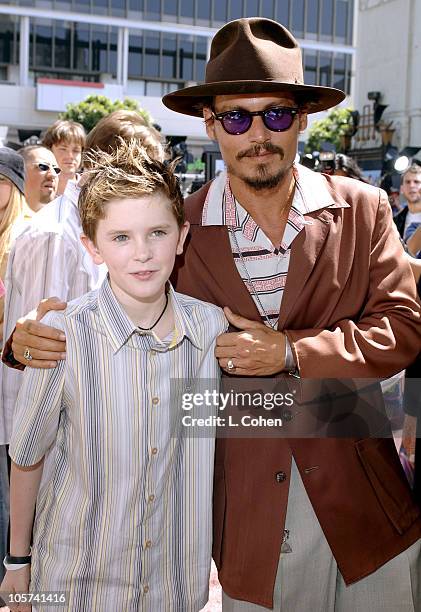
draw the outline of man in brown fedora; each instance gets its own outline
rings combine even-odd
[[[303,378],[383,378],[403,369],[419,353],[421,341],[420,316],[412,276],[395,233],[386,194],[377,189],[343,177],[326,177],[295,164],[298,133],[306,128],[307,114],[329,108],[343,100],[345,94],[335,89],[304,85],[300,50],[293,36],[281,25],[263,18],[234,20],[214,36],[204,84],[177,91],[164,97],[164,104],[177,112],[204,117],[208,136],[218,142],[227,170],[185,202],[191,225],[190,241],[173,277],[179,290],[226,308],[226,315],[235,331],[220,336],[216,353],[222,368],[232,376],[276,376],[289,381],[289,374]],[[223,612],[256,612],[267,608],[285,612],[415,611],[420,609],[420,564],[421,511],[412,498],[391,439],[385,438],[263,438],[218,439],[215,467],[213,552],[223,590]],[[58,359],[64,348],[55,331],[27,321],[18,325],[13,345],[14,356],[24,362],[24,349],[35,351],[37,358]]]

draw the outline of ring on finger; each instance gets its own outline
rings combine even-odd
[[[31,361],[33,358],[30,351],[28,347],[26,347],[23,354],[24,358],[28,361]]]
[[[232,359],[228,359],[227,366],[228,371],[232,371],[235,370],[235,366]]]

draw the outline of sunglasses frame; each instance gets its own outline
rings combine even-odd
[[[52,168],[57,176],[61,173],[61,168],[60,168],[57,166],[52,165],[45,162],[35,162],[35,164],[41,172],[47,172],[49,168],[50,169]],[[42,166],[46,166],[47,168],[43,170],[41,167]]]
[[[220,122],[225,132],[230,135],[241,135],[247,132],[250,128],[252,124],[254,116],[260,116],[266,128],[274,132],[283,132],[289,130],[294,122],[295,117],[301,110],[297,107],[287,107],[276,105],[260,111],[248,111],[244,109],[238,109],[227,111],[217,114],[211,106],[212,117]],[[244,113],[247,117],[251,119],[249,126],[244,131],[231,133],[225,127],[223,121],[226,116],[236,112]],[[290,125],[286,128],[280,129],[275,129],[269,126],[266,122],[267,119],[266,114],[275,109],[277,110],[288,111],[292,120]]]

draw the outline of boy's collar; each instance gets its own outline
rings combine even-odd
[[[146,335],[153,336],[157,341],[154,350],[160,351],[164,351],[177,345],[186,337],[196,348],[202,349],[196,332],[192,327],[184,307],[170,283],[168,283],[169,299],[169,303],[173,308],[175,324],[174,336],[169,345],[159,340],[153,332],[141,331],[135,326],[115,296],[111,288],[108,275],[99,290],[98,297],[98,308],[105,326],[108,338],[113,348],[114,353],[118,352],[126,343],[133,334]]]

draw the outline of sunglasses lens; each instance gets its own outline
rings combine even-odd
[[[44,172],[48,171],[49,167],[49,165],[48,164],[40,163],[38,165],[39,170],[43,172]]]
[[[54,167],[54,172],[55,170],[56,175],[59,175],[61,171],[62,170],[58,167]]]
[[[286,109],[276,108],[268,109],[268,110],[263,116],[265,125],[269,129],[273,131],[283,131],[288,130],[291,126],[293,122],[294,118],[294,113]]]
[[[227,133],[233,135],[237,135],[245,133],[249,128],[252,122],[252,118],[249,114],[239,111],[236,111],[225,114],[222,120],[223,127]]]

